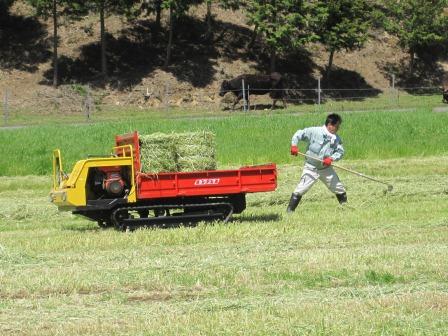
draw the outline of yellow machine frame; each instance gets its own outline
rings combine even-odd
[[[132,145],[125,145],[123,146],[113,147],[114,153],[117,153],[121,156],[90,158],[76,162],[70,175],[65,174],[63,170],[61,153],[59,149],[53,150],[53,187],[50,193],[50,200],[61,209],[68,210],[81,206],[86,206],[87,200],[86,189],[86,185],[89,169],[93,168],[102,167],[129,166],[131,169],[131,187],[127,196],[128,203],[133,203],[137,201],[136,195],[134,157]]]

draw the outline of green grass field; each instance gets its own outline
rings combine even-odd
[[[300,174],[300,164],[281,166],[279,187],[276,192],[250,195],[247,210],[228,224],[219,223],[171,229],[149,229],[126,233],[96,228],[96,224],[56,210],[47,200],[50,178],[37,176],[0,178],[0,335],[215,335],[253,334],[257,335],[446,335],[448,331],[448,229],[447,186],[448,160],[448,156],[420,159],[399,159],[380,161],[347,161],[346,166],[373,174],[394,184],[395,190],[384,196],[382,186],[343,172],[339,173],[348,188],[350,205],[341,208],[321,183],[309,192],[294,215],[286,216],[284,212],[290,191]]]
[[[18,129],[0,130],[0,176],[35,175],[47,175],[51,173],[51,154],[54,148],[61,149],[66,170],[70,170],[75,161],[85,158],[90,154],[109,154],[114,143],[114,135],[131,132],[137,130],[144,135],[159,131],[166,132],[204,130],[213,131],[216,135],[218,163],[222,166],[235,166],[268,162],[285,163],[293,163],[294,159],[288,155],[291,138],[296,129],[324,124],[326,112],[300,115],[277,114],[254,116],[241,115],[206,119],[179,119],[173,120],[157,118],[135,119],[126,119],[114,122],[89,124],[36,126]],[[347,151],[346,159],[382,159],[415,156],[431,156],[447,153],[447,148],[442,144],[448,143],[448,134],[444,127],[448,122],[448,113],[435,113],[429,108],[424,108],[414,111],[341,112],[344,121],[340,133]]]
[[[285,209],[291,192],[301,174],[302,160],[289,158],[289,139],[297,128],[322,123],[323,113],[296,116],[286,115],[167,121],[160,119],[64,127],[46,126],[1,131],[0,166],[0,178],[0,335],[324,335],[448,335],[448,183],[448,152],[445,145],[448,135],[444,128],[448,115],[423,109],[416,112],[356,112],[343,114],[344,122],[341,132],[348,154],[342,165],[394,184],[394,192],[384,194],[384,186],[341,171],[339,175],[347,187],[349,203],[342,208],[320,182],[308,193],[294,215],[286,216]],[[216,131],[220,166],[233,166],[268,161],[280,162],[278,191],[248,195],[248,208],[229,223],[203,223],[197,226],[166,229],[146,229],[128,233],[100,229],[93,223],[58,210],[47,200],[51,182],[48,174],[52,148],[61,147],[69,164],[91,153],[103,153],[112,145],[112,134],[136,129],[142,132],[201,129]]]

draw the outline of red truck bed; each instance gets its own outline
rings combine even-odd
[[[277,186],[277,172],[275,164],[269,164],[254,166],[249,166],[234,170],[221,170],[171,173],[148,173],[140,172],[140,150],[138,132],[129,134],[116,136],[116,145],[119,146],[129,144],[133,146],[134,157],[134,165],[136,172],[137,198],[141,200],[148,199],[173,197],[222,195],[261,192],[274,191]]]
[[[156,174],[147,174],[141,173],[137,174],[137,198],[142,199],[167,197],[190,196],[202,196],[232,194],[274,191],[276,188],[277,173],[275,164],[265,164],[267,165],[245,167],[235,170],[221,170],[194,172],[164,173]]]

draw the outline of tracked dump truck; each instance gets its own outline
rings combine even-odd
[[[275,191],[277,184],[277,172],[275,164],[269,164],[243,167],[235,170],[215,170],[168,173],[149,173],[141,171],[140,145],[138,132],[115,136],[115,145],[110,156],[90,156],[86,159],[78,161],[69,175],[63,171],[61,154],[59,149],[53,151],[53,187],[49,198],[61,210],[71,211],[95,221],[102,227],[114,227],[121,230],[133,229],[143,226],[164,226],[180,224],[190,224],[207,220],[220,220],[227,222],[233,214],[240,214],[246,207],[246,193]]]

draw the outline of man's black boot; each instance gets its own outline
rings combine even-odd
[[[292,193],[289,203],[288,207],[287,208],[287,213],[291,213],[294,212],[300,201],[302,197],[301,195],[294,193]]]
[[[342,205],[345,203],[347,203],[347,194],[345,193],[341,193],[343,194],[336,194],[336,197],[339,203]]]

